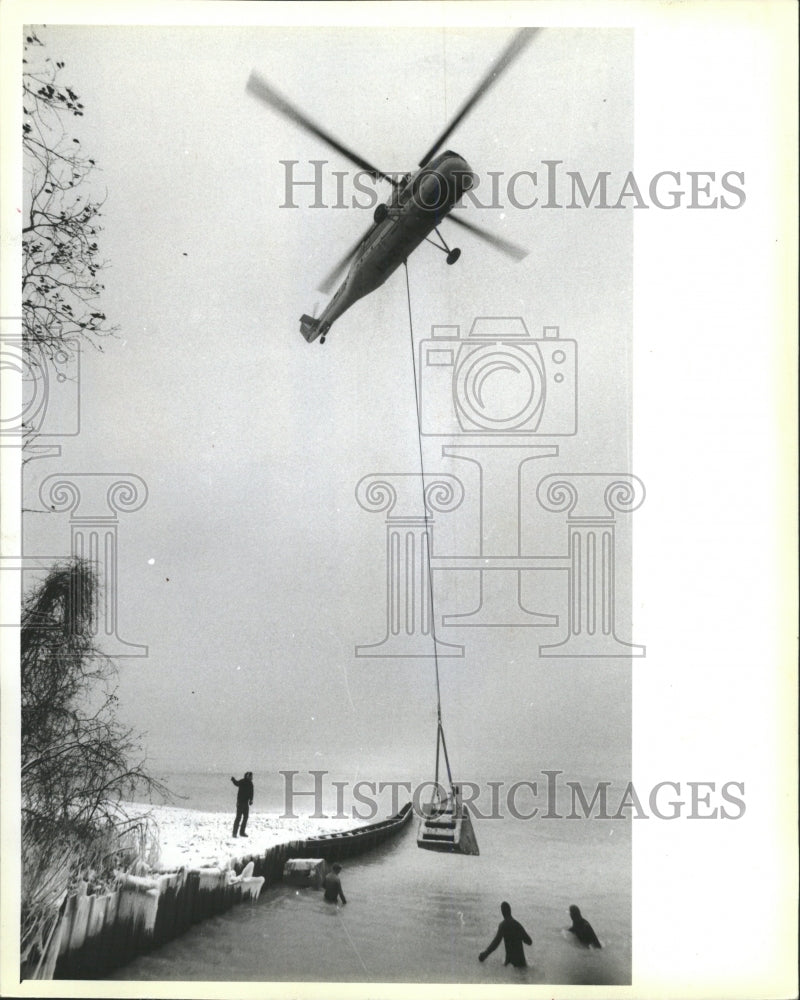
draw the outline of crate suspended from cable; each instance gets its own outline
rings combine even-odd
[[[417,838],[418,848],[439,852],[472,855],[480,854],[468,807],[462,800],[460,785],[453,784],[440,714],[437,729],[436,782],[431,801],[423,806],[423,815],[420,821]],[[439,772],[440,746],[442,750],[448,775],[449,792],[439,784]]]

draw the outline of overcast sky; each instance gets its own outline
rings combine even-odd
[[[350,167],[323,145],[244,92],[252,68],[364,157],[387,170],[410,170],[511,35],[506,30],[51,27],[40,32],[51,56],[66,63],[62,79],[79,93],[87,111],[75,130],[100,169],[95,180],[106,196],[102,249],[110,264],[102,307],[121,332],[103,351],[83,351],[80,437],[64,440],[62,457],[31,465],[30,494],[46,474],[76,472],[129,472],[148,483],[148,503],[119,522],[119,632],[125,641],[148,644],[148,658],[120,660],[121,715],[146,735],[147,750],[159,767],[269,770],[320,763],[340,773],[418,772],[431,766],[436,735],[433,660],[355,658],[355,645],[381,641],[385,632],[385,530],[382,514],[366,513],[355,503],[355,484],[368,473],[419,473],[411,350],[403,269],[336,323],[324,348],[302,341],[298,317],[326,300],[314,286],[371,222],[371,211],[313,208],[300,189],[296,209],[284,208],[284,160],[299,160],[298,176],[311,177],[310,159],[326,159],[332,171]],[[477,315],[522,315],[534,335],[550,324],[578,342],[579,435],[558,440],[560,456],[530,462],[522,521],[524,554],[561,555],[567,547],[563,516],[538,512],[532,499],[538,477],[551,472],[630,471],[630,377],[632,212],[626,211],[514,209],[464,209],[462,214],[531,250],[519,265],[450,225],[442,233],[463,252],[454,268],[426,243],[409,260],[415,340],[428,336],[433,323],[469,328]],[[550,766],[591,774],[625,774],[630,750],[630,661],[541,659],[537,643],[561,639],[565,629],[439,629],[442,640],[465,644],[465,657],[441,661],[443,709],[451,758],[457,774],[523,775]],[[542,159],[557,159],[591,179],[601,169],[621,178],[633,165],[633,51],[630,31],[545,30],[448,141],[477,172],[543,170]],[[443,458],[438,438],[425,441],[425,471],[460,475],[466,487],[465,504],[438,522],[439,555],[476,553],[477,480],[466,464]],[[69,518],[58,514],[28,517],[27,554],[68,554]],[[566,573],[531,574],[524,585],[527,606],[566,619]],[[476,576],[438,574],[436,607],[450,614],[472,610],[478,601]],[[626,618],[626,558],[620,558],[620,619]],[[515,518],[515,483],[495,517]],[[626,553],[630,523],[619,522],[621,553]]]

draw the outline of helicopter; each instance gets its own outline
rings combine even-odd
[[[300,332],[309,344],[318,339],[324,344],[332,324],[356,302],[380,287],[422,242],[427,241],[446,253],[446,264],[454,265],[462,253],[459,248],[449,246],[439,231],[439,225],[475,183],[476,178],[464,157],[449,149],[439,152],[452,133],[501,75],[521,53],[540,28],[523,28],[516,33],[420,161],[417,170],[398,177],[379,169],[339,141],[297,108],[253,70],[247,84],[247,91],[323,142],[373,178],[388,181],[393,189],[388,202],[376,205],[371,226],[337,263],[318,287],[327,294],[349,267],[347,275],[319,317],[301,315]],[[527,251],[459,217],[450,216],[450,220],[510,257],[520,260],[527,256]],[[439,243],[429,238],[434,231]]]

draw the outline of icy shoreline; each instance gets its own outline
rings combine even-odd
[[[159,849],[155,871],[169,871],[184,867],[190,868],[209,867],[227,868],[233,862],[242,857],[261,854],[274,845],[317,835],[355,828],[361,824],[353,820],[315,819],[304,817],[293,819],[284,818],[278,813],[262,812],[251,810],[246,838],[232,838],[233,813],[207,812],[178,807],[135,803],[126,803],[124,809],[130,817],[150,817],[156,825]]]

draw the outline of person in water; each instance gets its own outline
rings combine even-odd
[[[501,905],[501,911],[503,918],[498,927],[496,935],[486,949],[479,954],[479,959],[482,963],[498,946],[503,939],[505,945],[506,955],[504,965],[511,964],[518,968],[527,966],[523,946],[523,942],[528,945],[532,945],[532,940],[521,924],[511,916],[511,908],[508,902],[503,901]]]
[[[237,797],[236,814],[232,834],[235,839],[239,833],[243,837],[247,837],[246,828],[249,815],[249,808],[253,803],[254,788],[252,779],[254,775],[248,770],[242,779],[231,778],[232,783],[238,788]]]
[[[601,949],[602,947],[591,925],[586,919],[582,917],[579,907],[573,904],[569,908],[570,917],[572,918],[572,926],[568,929],[583,946]]]
[[[323,881],[324,899],[328,902],[336,903],[339,897],[344,905],[347,902],[342,889],[339,873],[342,867],[338,863],[333,865],[332,870],[326,874]]]

